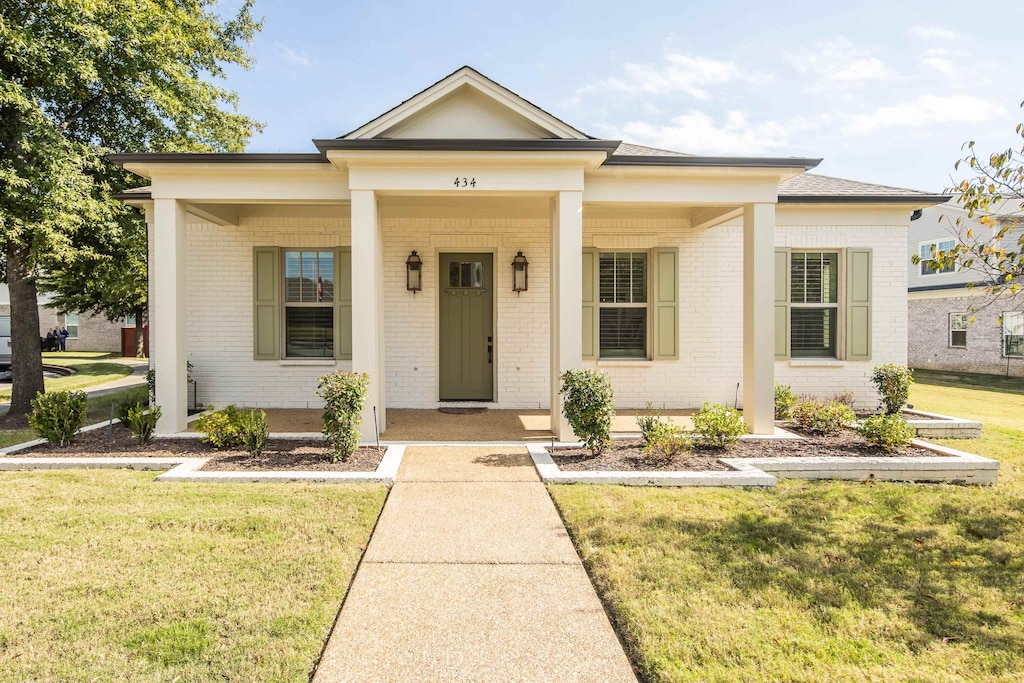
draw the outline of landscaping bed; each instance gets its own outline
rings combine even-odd
[[[584,447],[556,447],[548,450],[553,460],[561,471],[720,471],[732,469],[719,461],[726,452],[719,449],[712,452],[694,452],[694,454],[682,454],[671,460],[664,460],[653,458],[644,452],[643,443],[638,440],[615,441],[596,456],[592,455],[589,449]]]
[[[812,435],[786,424],[787,430],[800,435],[802,439],[743,439],[726,450],[697,446],[691,454],[682,454],[671,460],[653,458],[644,452],[642,442],[638,440],[615,441],[595,457],[586,447],[563,447],[547,448],[560,471],[721,471],[732,469],[720,461],[721,458],[838,457],[946,457],[942,454],[913,447],[905,447],[888,452],[871,444],[852,429],[843,429],[837,436]]]
[[[46,444],[14,453],[11,457],[80,458],[196,457],[211,459],[200,469],[208,471],[340,471],[359,472],[376,470],[384,453],[375,448],[360,448],[346,462],[330,463],[330,448],[324,439],[270,439],[262,455],[256,458],[243,449],[215,449],[196,438],[180,439],[157,439],[146,445],[139,445],[126,428],[117,423],[109,435],[106,428],[80,433],[70,445],[64,448]]]

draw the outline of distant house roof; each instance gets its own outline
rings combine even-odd
[[[627,142],[622,142],[614,152],[612,156],[656,156],[683,157],[694,156],[686,153],[639,145]]]

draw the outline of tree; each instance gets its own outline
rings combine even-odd
[[[146,317],[148,296],[147,245],[147,230],[145,222],[136,210],[123,205],[112,208],[114,220],[81,233],[75,241],[76,249],[66,258],[50,258],[39,280],[39,290],[51,294],[52,305],[61,310],[93,313],[103,315],[111,322],[132,315],[135,319],[135,356],[144,356],[144,338],[143,323]],[[110,184],[115,188],[126,187],[131,181],[121,176]]]
[[[213,0],[121,0],[106,2],[87,0],[0,0],[0,239],[11,296],[13,389],[9,415],[21,415],[30,410],[30,401],[43,388],[38,330],[37,285],[40,269],[71,262],[76,242],[88,244],[96,232],[115,235],[120,213],[110,198],[109,170],[101,156],[108,151],[240,151],[260,124],[237,112],[237,95],[211,81],[225,78],[225,66],[251,67],[245,47],[262,25],[252,17],[252,0],[246,0],[235,15],[222,19]]]
[[[956,238],[956,245],[948,251],[937,251],[932,256],[940,268],[954,268],[975,273],[987,292],[982,306],[1009,299],[1018,302],[1024,292],[1024,175],[1024,123],[1019,123],[1015,129],[1017,140],[1006,149],[984,156],[977,153],[974,140],[964,144],[966,155],[955,163],[955,170],[965,166],[972,176],[957,183],[958,204],[966,210],[966,217],[960,216],[952,220],[942,216]],[[914,255],[914,263],[920,263],[920,255]],[[984,229],[974,230],[978,222]]]

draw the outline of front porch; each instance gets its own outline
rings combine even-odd
[[[454,408],[450,409],[392,409],[388,411],[388,429],[380,434],[381,441],[421,443],[438,442],[548,442],[555,436],[550,427],[550,412],[545,410],[475,409]],[[277,434],[320,433],[323,411],[319,409],[271,409],[266,410],[270,431]],[[621,410],[616,412],[612,427],[613,434],[618,435],[639,433],[635,418],[646,411],[634,410]],[[692,429],[691,410],[664,410],[661,414],[686,429]]]

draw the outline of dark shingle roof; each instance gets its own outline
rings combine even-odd
[[[622,142],[612,155],[615,156],[692,156],[692,155],[680,152],[650,147],[626,142]]]
[[[924,192],[916,190],[862,182],[809,173],[805,173],[779,184],[779,196],[824,197],[934,197],[933,193]]]

